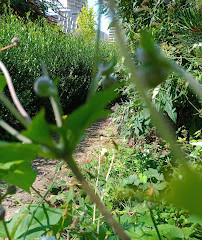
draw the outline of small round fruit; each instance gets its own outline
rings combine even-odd
[[[0,206],[0,220],[3,220],[5,216],[5,210],[1,204]]]
[[[34,90],[37,95],[42,97],[46,97],[54,95],[58,94],[57,93],[57,89],[51,80],[48,76],[43,76],[39,77],[35,82],[34,85]]]

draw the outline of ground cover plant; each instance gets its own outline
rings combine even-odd
[[[60,101],[57,87],[51,79],[46,66],[42,65],[42,76],[37,79],[34,84],[35,93],[41,97],[49,97],[53,110],[56,124],[51,124],[46,121],[43,108],[32,120],[15,98],[16,110],[3,92],[6,83],[4,77],[1,78],[1,84],[0,99],[23,126],[25,130],[18,132],[4,121],[0,121],[1,126],[25,144],[0,142],[0,156],[1,160],[0,177],[10,185],[1,185],[6,189],[1,196],[1,202],[7,195],[15,193],[15,185],[29,192],[35,179],[35,175],[30,166],[30,162],[38,155],[42,157],[59,159],[58,172],[64,160],[80,184],[60,193],[61,189],[65,187],[66,183],[62,182],[57,186],[51,186],[38,204],[31,204],[27,207],[25,206],[13,219],[6,223],[5,218],[5,210],[1,204],[0,236],[4,238],[17,239],[87,239],[201,239],[201,220],[202,214],[201,203],[202,199],[201,190],[201,161],[200,130],[188,139],[186,130],[182,131],[181,136],[177,141],[173,131],[165,117],[152,102],[150,90],[159,84],[159,78],[163,84],[170,72],[180,75],[187,81],[195,95],[201,100],[201,87],[193,77],[175,63],[166,58],[155,44],[151,34],[145,30],[140,36],[139,56],[141,64],[135,64],[130,51],[127,47],[120,32],[115,9],[115,6],[111,0],[110,10],[117,34],[117,40],[121,53],[125,59],[125,65],[129,74],[128,78],[137,88],[131,86],[125,90],[135,93],[134,104],[140,103],[140,112],[147,108],[146,114],[151,116],[145,127],[150,124],[156,127],[141,131],[145,134],[143,139],[138,138],[128,146],[126,143],[120,142],[114,136],[111,140],[111,145],[97,150],[97,157],[85,160],[85,164],[78,167],[72,156],[74,150],[88,126],[101,117],[106,116],[105,106],[117,96],[114,90],[124,86],[119,84],[111,86],[105,84],[101,85],[105,90],[95,93],[95,86],[102,76],[105,81],[114,79],[114,60],[109,64],[96,66],[97,72],[91,86],[87,102],[68,116],[64,115]],[[49,191],[55,192],[57,197],[51,201],[46,198]],[[8,72],[1,61],[1,68],[8,82],[10,82]],[[174,112],[167,111],[168,117],[173,121],[176,117]],[[14,38],[12,46],[18,45],[18,40]],[[130,96],[130,104],[133,105],[132,96]],[[101,217],[97,209],[104,215]],[[90,186],[95,186],[95,192]],[[120,112],[122,118],[125,113]],[[10,91],[14,93],[11,86]],[[107,208],[102,203],[106,204]]]

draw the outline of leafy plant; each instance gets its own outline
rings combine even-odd
[[[129,155],[133,154],[140,158],[115,163],[117,168],[113,168],[115,156],[114,151],[111,158],[104,159],[108,162],[108,169],[104,168],[101,180],[101,159],[106,157],[107,150],[103,150],[99,159],[96,179],[96,193],[91,187],[84,177],[80,168],[72,156],[75,149],[87,127],[95,121],[107,114],[106,105],[118,96],[115,91],[121,84],[114,85],[103,91],[95,93],[94,88],[89,93],[87,102],[66,117],[61,106],[57,87],[48,74],[46,67],[42,67],[43,75],[36,80],[34,88],[37,95],[41,97],[49,97],[52,107],[56,124],[51,124],[46,121],[45,113],[43,109],[31,119],[29,115],[20,103],[15,93],[9,73],[1,61],[0,65],[3,73],[7,80],[9,89],[16,107],[13,106],[1,89],[0,94],[0,99],[10,111],[23,126],[25,130],[19,132],[4,121],[0,122],[1,126],[25,144],[1,142],[0,147],[0,155],[4,159],[0,165],[2,178],[9,183],[20,187],[28,191],[34,181],[23,182],[27,169],[24,169],[24,164],[34,158],[36,154],[41,157],[54,158],[64,161],[71,170],[87,195],[85,200],[88,204],[84,205],[82,197],[78,199],[81,225],[82,230],[76,235],[82,238],[95,239],[99,236],[100,239],[105,239],[107,234],[112,239],[116,238],[110,229],[110,226],[122,240],[133,238],[152,239],[162,238],[173,239],[177,238],[181,239],[195,236],[196,225],[190,224],[190,229],[180,229],[187,217],[186,211],[180,217],[176,217],[174,221],[160,217],[160,209],[164,202],[176,205],[179,208],[185,208],[192,216],[202,217],[201,206],[202,196],[199,190],[202,183],[201,174],[189,165],[184,154],[176,142],[165,116],[157,111],[152,102],[147,90],[160,83],[164,83],[171,70],[185,78],[201,100],[200,85],[186,72],[177,65],[164,57],[155,45],[151,35],[147,32],[141,33],[141,64],[136,65],[131,57],[132,55],[127,48],[123,40],[117,20],[114,1],[111,1],[110,9],[116,29],[118,42],[120,50],[126,60],[126,65],[130,74],[130,79],[135,84],[142,103],[141,112],[146,108],[150,112],[151,122],[157,129],[161,136],[167,144],[177,167],[173,168],[171,181],[166,181],[161,168],[161,163],[154,163],[155,158],[160,158],[158,150],[153,154],[145,143],[145,151],[141,156],[141,150],[137,148],[134,153],[127,150]],[[76,223],[72,216],[75,193],[71,191],[66,203],[59,209],[53,208],[50,201],[45,200],[47,195],[53,186],[51,186],[38,204],[29,206],[21,212],[9,222],[5,222],[5,210],[0,204],[1,229],[0,236],[10,238],[29,238],[52,235],[52,238],[62,238],[63,230],[67,230],[67,236],[71,233],[75,234],[74,230]],[[118,202],[122,207],[122,211],[115,212],[116,222],[101,200],[114,189],[118,191],[109,199],[113,201],[119,196]],[[115,175],[118,171],[116,182],[121,174],[125,179],[120,187],[106,188],[111,174]],[[110,64],[105,68],[99,71],[91,86],[96,86],[101,74],[108,78],[114,66]],[[95,225],[96,208],[102,213],[106,220],[104,224],[100,225],[100,214]],[[135,173],[125,177],[128,173],[131,160],[138,164],[134,166]],[[5,194],[0,195],[0,203],[8,194],[12,193],[11,188],[7,188]],[[89,218],[84,219],[85,215],[93,217],[93,223],[89,230],[85,231],[90,222]],[[174,114],[170,115],[170,108],[167,114],[175,121]],[[118,151],[118,144],[113,141],[114,148]],[[127,201],[132,203],[127,207],[123,206]],[[31,150],[31,156],[28,156],[28,146]],[[95,205],[92,208],[88,196]],[[164,161],[167,156],[161,152]],[[108,206],[113,210],[109,200]],[[122,173],[123,165],[126,173]],[[54,140],[55,134],[59,141]],[[88,174],[92,179],[95,176]],[[180,224],[175,225],[178,219]],[[44,200],[49,205],[43,204]],[[131,219],[127,215],[132,215]],[[142,167],[145,160],[146,164]],[[175,210],[171,209],[170,213]],[[191,220],[194,222],[199,220]]]
[[[96,32],[96,28],[95,30],[96,24],[96,23],[95,19],[96,15],[93,11],[93,8],[88,8],[87,2],[86,5],[83,6],[81,10],[81,13],[79,13],[77,21],[78,26],[77,31],[82,37],[83,35],[84,41],[91,41],[95,38]]]

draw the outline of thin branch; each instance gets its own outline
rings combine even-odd
[[[16,46],[16,44],[14,42],[13,44],[6,46],[0,49],[0,52],[3,51],[7,50]]]
[[[15,117],[23,126],[27,127],[28,124],[22,116],[16,109],[14,106],[7,97],[1,90],[0,93],[0,99],[4,104],[7,108]]]
[[[61,116],[62,114],[60,109],[60,105],[58,103],[56,98],[55,97],[51,97],[50,99],[54,114],[57,126],[60,127],[62,126],[62,120]]]
[[[9,90],[14,103],[16,106],[18,110],[28,124],[31,122],[31,119],[19,101],[19,100],[16,94],[11,78],[9,73],[7,69],[3,63],[4,62],[0,61],[0,68],[2,71],[6,79]]]
[[[6,121],[0,120],[0,126],[8,132],[19,140],[23,142],[24,143],[31,143],[32,141],[26,137],[22,135],[15,129],[5,122]]]

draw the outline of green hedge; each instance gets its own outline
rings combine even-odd
[[[18,36],[21,42],[20,46],[0,53],[0,58],[4,63],[8,69],[12,77],[17,94],[24,107],[28,111],[31,116],[35,115],[43,105],[50,111],[50,105],[49,100],[37,97],[33,90],[33,84],[36,78],[41,75],[41,62],[44,62],[52,79],[59,77],[59,81],[58,85],[60,97],[62,104],[65,113],[69,113],[85,101],[92,75],[93,62],[95,49],[95,44],[91,43],[87,43],[80,37],[73,34],[64,34],[59,27],[50,25],[44,20],[39,20],[34,23],[28,20],[26,22],[18,16],[13,15],[9,16],[1,16],[0,31],[0,44],[3,46],[9,45],[11,40],[14,36]],[[114,46],[103,41],[101,44],[100,52],[101,58],[105,61],[109,61],[112,55],[116,55],[116,51]],[[13,123],[13,119],[1,104],[0,109],[0,116],[6,120]],[[4,90],[8,93],[7,89]]]

